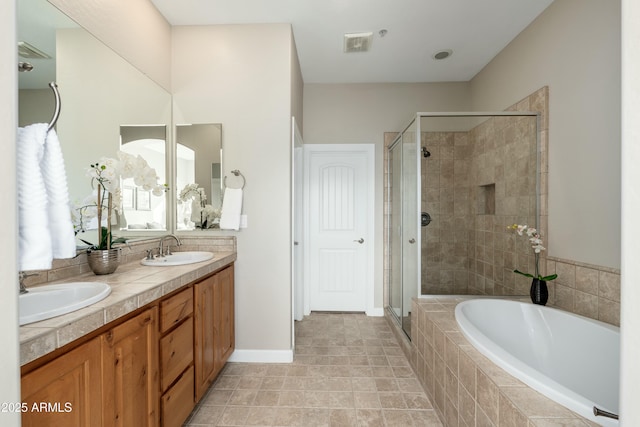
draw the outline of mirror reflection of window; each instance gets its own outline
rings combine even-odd
[[[222,157],[221,124],[186,124],[176,126],[176,186],[178,203],[176,208],[176,229],[181,230],[210,229],[218,229],[222,199]]]
[[[137,231],[154,230],[166,230],[167,219],[166,214],[166,197],[153,196],[150,191],[135,185],[133,178],[127,178],[121,184],[123,199],[123,209],[118,222],[120,230],[133,230]],[[166,183],[166,125],[132,125],[120,127],[121,141],[121,150],[127,153],[144,158],[151,168],[155,169],[160,183]]]

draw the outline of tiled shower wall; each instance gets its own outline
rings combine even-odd
[[[526,295],[531,281],[513,274],[514,267],[531,273],[534,269],[534,257],[525,237],[518,238],[506,226],[516,223],[534,225],[536,210],[536,173],[537,155],[536,116],[486,117],[468,132],[423,132],[422,143],[431,153],[430,157],[422,159],[422,209],[432,216],[433,222],[422,230],[422,291],[426,294]],[[543,88],[507,110],[540,112],[542,155],[546,157],[547,137],[546,118],[547,104],[547,88]],[[546,185],[541,185],[541,197],[546,207]],[[541,160],[541,173],[546,176],[546,158]],[[546,211],[544,211],[540,229],[546,230]],[[543,258],[539,264],[544,268],[545,263]]]
[[[512,273],[514,269],[530,272],[534,271],[534,256],[526,238],[517,236],[505,227],[514,223],[535,225],[535,171],[536,165],[535,118],[521,117],[498,117],[487,120],[467,132],[434,132],[422,134],[422,143],[431,153],[430,158],[421,157],[422,185],[422,211],[430,212],[432,223],[422,229],[422,293],[430,294],[528,295],[531,279]],[[549,304],[573,312],[619,325],[620,281],[619,270],[546,257],[546,252],[541,252],[540,264],[541,274],[559,273],[558,279],[549,283]],[[544,242],[548,242],[548,183],[548,88],[544,87],[507,109],[511,111],[534,111],[540,113],[540,228]],[[385,305],[388,305],[389,264],[387,234],[385,232]],[[385,191],[385,231],[390,223],[390,191]],[[385,186],[391,182],[387,162],[388,150],[385,149]],[[393,141],[397,133],[385,133],[385,148]]]

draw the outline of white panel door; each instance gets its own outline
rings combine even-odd
[[[373,186],[373,182],[369,182],[368,175],[369,169],[367,152],[359,151],[324,152],[312,150],[309,154],[308,163],[308,198],[309,254],[308,258],[309,304],[310,310],[323,311],[367,311],[367,287],[370,277],[369,271],[372,267],[368,262],[368,250],[372,244],[369,228],[373,219],[372,213],[368,209],[369,185]]]

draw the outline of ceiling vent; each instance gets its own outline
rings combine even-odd
[[[28,43],[23,41],[18,41],[18,52],[19,56],[23,58],[34,59],[51,59],[51,56],[50,56],[32,45]]]
[[[365,52],[369,50],[372,42],[372,32],[365,33],[353,33],[344,35],[344,53]]]

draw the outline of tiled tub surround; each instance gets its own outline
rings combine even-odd
[[[132,243],[129,248],[123,246],[123,262],[113,274],[97,276],[92,273],[86,264],[86,255],[82,254],[71,260],[54,260],[54,269],[44,272],[40,276],[51,278],[50,282],[59,283],[74,281],[99,281],[108,283],[112,289],[111,294],[102,301],[71,313],[20,327],[20,342],[21,364],[24,365],[69,343],[190,283],[231,263],[236,260],[235,237],[215,238],[186,238],[181,238],[182,244],[179,249],[186,251],[198,250],[216,252],[215,257],[211,260],[199,263],[170,267],[148,267],[140,264],[147,250],[158,246],[158,239]]]
[[[454,312],[457,303],[469,297],[435,297],[413,300],[412,309],[412,330],[414,334],[411,352],[411,364],[441,420],[445,426],[528,427],[559,426],[585,427],[598,425],[581,417],[525,385],[494,364],[476,350],[459,331]]]
[[[547,274],[558,273],[558,279],[548,282],[549,292],[549,305],[577,314],[611,324],[616,326],[620,326],[620,270],[551,257],[546,259],[546,268]]]

